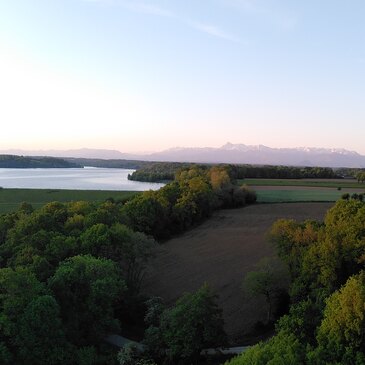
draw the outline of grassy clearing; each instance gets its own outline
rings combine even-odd
[[[296,202],[334,202],[338,200],[345,191],[329,190],[327,191],[321,190],[271,190],[263,190],[257,191],[257,203],[273,203]]]
[[[246,184],[250,186],[296,186],[315,187],[342,188],[346,188],[365,189],[365,183],[358,183],[355,179],[351,180],[342,179],[240,179],[237,184],[241,185]]]
[[[64,202],[84,200],[85,201],[91,201],[102,202],[109,198],[112,198],[116,200],[124,200],[133,196],[138,193],[131,191],[112,191],[90,190],[73,190],[39,189],[4,189],[0,189],[0,214],[14,211],[18,209],[19,205],[23,202],[27,202],[33,205],[34,208],[38,208],[49,202],[56,201]]]

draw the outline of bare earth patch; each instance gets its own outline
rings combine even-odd
[[[266,308],[263,300],[245,298],[241,288],[244,275],[249,271],[254,270],[255,265],[262,257],[274,255],[274,248],[267,242],[266,235],[273,223],[279,218],[292,218],[300,221],[308,219],[323,220],[326,212],[334,203],[282,203],[280,204],[259,204],[239,209],[222,210],[217,212],[208,220],[198,227],[176,238],[169,240],[161,245],[157,254],[149,266],[143,289],[144,294],[164,297],[167,304],[171,304],[185,292],[195,291],[206,282],[219,294],[219,304],[223,309],[226,330],[232,343],[240,343],[246,334],[251,331],[256,322],[265,319]]]

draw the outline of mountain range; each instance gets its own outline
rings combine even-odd
[[[273,148],[262,145],[251,145],[227,143],[221,147],[216,148],[210,147],[195,148],[177,147],[157,152],[145,154],[137,154],[123,153],[117,150],[97,149],[90,149],[86,148],[70,150],[40,150],[36,151],[22,150],[6,150],[0,151],[3,154],[11,154],[31,156],[42,156],[86,158],[139,160],[152,161],[215,163],[255,164],[268,165],[314,166],[325,167],[344,167],[365,168],[365,157],[354,151],[342,149],[313,148],[309,147],[287,148]]]

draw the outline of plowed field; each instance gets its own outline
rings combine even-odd
[[[193,229],[178,237],[161,244],[158,253],[149,266],[143,290],[146,294],[164,297],[167,304],[171,304],[185,292],[195,291],[206,282],[219,294],[219,304],[223,309],[226,329],[232,343],[241,343],[246,334],[250,332],[257,321],[265,319],[265,304],[263,300],[245,298],[241,288],[244,275],[254,269],[255,265],[262,257],[275,255],[273,247],[267,242],[266,235],[273,223],[279,218],[293,218],[301,221],[308,219],[323,220],[326,212],[334,203],[283,203],[281,204],[258,204],[239,209],[222,210],[217,212],[208,220],[198,227]]]

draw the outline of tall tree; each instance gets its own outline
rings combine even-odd
[[[61,308],[61,316],[65,324],[67,336],[71,339],[71,342],[82,346],[97,343],[106,335],[111,331],[115,331],[118,327],[118,323],[114,315],[114,306],[125,288],[124,281],[120,278],[120,274],[114,262],[104,259],[100,259],[88,255],[84,256],[76,256],[62,262],[53,276],[49,280],[48,284]]]
[[[53,297],[48,295],[43,295],[32,300],[25,309],[20,317],[15,342],[18,348],[17,353],[17,364],[32,365],[64,365],[72,363],[73,348],[66,340],[60,317],[60,309],[57,303]]]
[[[167,347],[167,354],[171,360],[182,359],[187,363],[196,360],[202,349],[224,345],[226,339],[223,324],[222,310],[218,306],[216,302],[216,296],[208,286],[205,285],[195,293],[191,294],[186,294],[177,301],[174,307],[165,311],[162,316],[161,323],[162,336]]]

